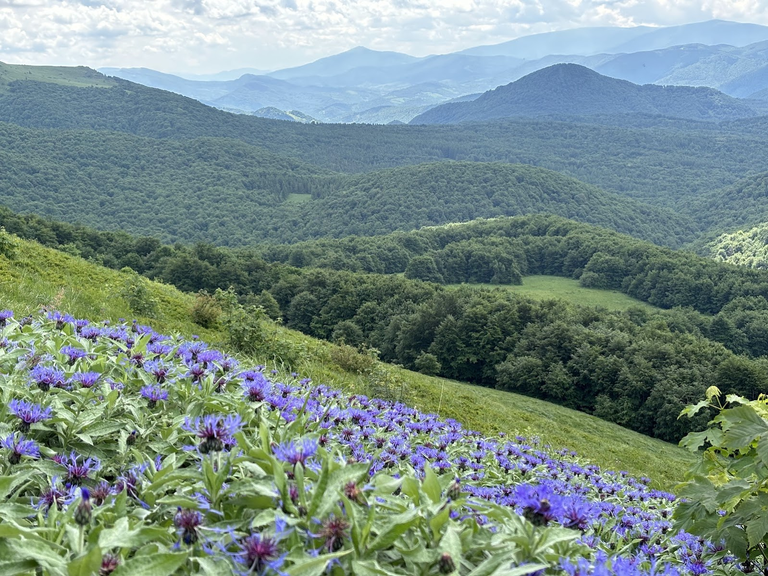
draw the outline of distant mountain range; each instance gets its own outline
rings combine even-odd
[[[557,64],[528,75],[519,80],[485,93],[473,101],[443,104],[429,110],[413,119],[412,124],[450,124],[467,121],[483,121],[513,117],[562,116],[590,116],[606,114],[647,114],[695,120],[730,120],[755,116],[757,112],[742,100],[730,97],[714,89],[701,87],[644,85],[640,86],[627,81],[608,77],[576,64]]]
[[[102,68],[101,73],[188,96],[217,108],[248,114],[267,108],[300,113],[321,122],[374,123],[407,122],[437,105],[479,94],[510,83],[538,70],[560,63],[580,64],[604,75],[640,84],[703,86],[717,89],[730,96],[768,101],[768,26],[714,20],[708,22],[661,28],[640,27],[622,28],[594,27],[531,35],[496,45],[475,47],[454,53],[419,58],[396,52],[376,51],[360,47],[301,66],[266,73],[256,69],[244,69],[196,77],[182,77],[141,68]]]

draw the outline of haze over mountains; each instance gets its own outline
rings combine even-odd
[[[430,108],[457,98],[467,99],[514,81],[537,70],[559,63],[580,64],[604,75],[641,84],[704,86],[718,89],[730,96],[768,101],[768,26],[714,20],[695,24],[663,28],[638,27],[626,28],[585,28],[527,36],[497,45],[475,47],[455,53],[418,58],[395,52],[381,52],[360,47],[301,66],[262,74],[249,73],[232,80],[232,72],[212,75],[210,80],[188,79],[147,69],[100,69],[103,73],[185,95],[221,109],[276,118],[275,112],[266,108],[297,112],[289,115],[303,121],[304,115],[322,122],[353,122],[374,123],[407,122]]]

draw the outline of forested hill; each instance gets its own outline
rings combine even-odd
[[[24,129],[0,123],[0,187],[4,204],[16,211],[34,213],[105,230],[124,230],[134,234],[154,235],[167,242],[207,242],[222,245],[243,246],[263,241],[284,242],[357,234],[370,235],[493,216],[552,213],[611,228],[673,247],[690,240],[696,234],[696,225],[671,211],[650,207],[541,168],[495,163],[443,162],[349,176],[320,169],[232,139],[203,138],[186,140],[149,139],[126,134],[83,131],[48,131]]]
[[[269,225],[276,231],[267,239],[297,240],[327,236],[340,237],[354,234],[367,236],[399,230],[410,230],[432,225],[467,221],[482,217],[509,216],[543,213],[554,214],[616,230],[663,245],[679,246],[699,231],[693,222],[668,210],[657,208],[609,193],[561,174],[537,167],[499,163],[445,162],[419,165],[380,171],[349,177],[322,197],[299,205],[295,219]]]
[[[756,112],[744,101],[730,97],[714,89],[677,86],[639,85],[605,76],[577,64],[557,64],[532,73],[516,81],[487,92],[471,102],[449,103],[434,107],[413,119],[411,124],[447,124],[470,121],[483,121],[516,116],[623,114],[655,114],[686,119],[727,120],[757,116]]]
[[[701,223],[704,228],[722,232],[729,232],[739,228],[747,228],[768,221],[768,172],[764,172],[744,178],[729,186],[705,194],[693,201],[689,211],[695,219]]]
[[[768,130],[751,130],[751,124],[737,121],[728,125],[727,129],[668,121],[660,127],[656,121],[634,123],[632,128],[550,121],[517,119],[480,124],[445,126],[304,125],[225,113],[181,96],[116,79],[114,88],[84,88],[44,82],[14,81],[0,90],[0,120],[28,127],[116,131],[154,138],[181,139],[208,137],[235,139],[333,170],[355,172],[441,160],[498,161],[535,165],[559,171],[608,190],[660,205],[686,207],[692,197],[730,184],[747,174],[768,170],[768,157],[764,153]]]

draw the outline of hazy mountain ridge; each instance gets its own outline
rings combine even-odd
[[[768,64],[765,44],[768,40],[768,27],[720,21],[713,21],[670,28],[585,28],[523,37],[494,47],[478,47],[454,53],[418,58],[395,52],[382,52],[359,47],[301,66],[277,71],[261,76],[245,75],[235,80],[204,82],[146,70],[104,68],[104,73],[188,96],[217,107],[249,113],[264,107],[298,110],[324,122],[387,122],[393,119],[408,120],[418,113],[417,107],[433,106],[468,94],[490,90],[557,63],[574,63],[586,66],[606,75],[634,82],[714,87],[736,97],[767,98],[761,91],[768,88],[768,79],[756,72]],[[383,107],[403,107],[384,115],[366,113]],[[423,84],[431,85],[432,89],[416,88]]]
[[[484,121],[506,117],[523,116],[571,115],[576,116],[607,114],[655,114],[687,119],[728,120],[758,115],[748,104],[711,89],[671,86],[639,85],[605,76],[577,64],[558,64],[530,74],[521,79],[486,93],[472,101],[438,106],[413,119],[412,124],[439,124],[472,121]]]

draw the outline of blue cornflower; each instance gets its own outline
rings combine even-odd
[[[93,326],[84,326],[79,332],[81,337],[88,340],[95,342],[100,335],[102,331],[98,328]]]
[[[243,422],[238,414],[225,416],[219,415],[209,415],[191,420],[187,418],[182,428],[194,433],[202,440],[198,448],[202,454],[219,451],[230,448],[237,443],[233,436],[238,432]]]
[[[65,378],[64,372],[47,366],[37,365],[31,370],[30,374],[31,378],[42,391],[47,391],[52,387],[57,387],[64,388]]]
[[[269,380],[260,372],[248,371],[240,374],[240,377],[244,380],[241,386],[244,392],[246,399],[252,402],[263,401],[267,398],[271,391],[272,386]]]
[[[183,509],[179,507],[174,518],[174,525],[179,529],[181,541],[188,545],[194,544],[198,541],[199,537],[197,529],[203,522],[203,517],[198,511],[187,509]]]
[[[0,310],[0,328],[6,326],[7,320],[13,317],[13,312],[10,310],[5,309],[7,310]]]
[[[60,511],[64,504],[69,504],[75,500],[76,496],[76,490],[74,486],[60,487],[58,481],[58,477],[54,476],[51,480],[51,485],[41,493],[38,502],[35,507],[39,510],[43,509],[46,514],[54,504]]]
[[[27,432],[31,425],[51,418],[52,416],[52,411],[50,407],[43,408],[39,405],[28,402],[24,400],[20,400],[12,399],[9,405],[10,411],[20,419],[19,428],[20,432]]]
[[[16,464],[20,462],[22,456],[26,456],[35,459],[40,457],[39,449],[34,441],[26,439],[20,432],[18,436],[14,433],[1,440],[0,443],[3,447],[11,451],[8,460],[11,465]]]
[[[168,392],[157,386],[148,385],[141,388],[140,392],[142,396],[148,400],[148,408],[154,408],[159,400],[165,401],[168,397]]]
[[[264,574],[268,568],[278,572],[284,563],[286,555],[280,555],[277,541],[275,538],[257,533],[254,533],[237,542],[239,549],[235,552],[234,557],[236,561],[245,566],[246,570],[243,574]]]
[[[87,356],[87,351],[69,345],[61,348],[60,353],[68,357],[68,361],[71,366],[79,359],[83,358]]]
[[[158,384],[164,383],[173,366],[166,363],[161,359],[157,360],[151,360],[144,362],[143,369],[148,373],[154,376]]]
[[[66,483],[73,486],[80,486],[84,480],[88,479],[91,473],[100,469],[100,462],[98,458],[92,457],[84,459],[72,451],[68,457],[64,456],[59,457],[57,460],[61,465],[67,468],[65,479]]]
[[[294,465],[300,463],[305,466],[307,460],[316,454],[318,448],[318,444],[316,440],[309,438],[304,438],[297,442],[292,440],[287,443],[283,443],[273,448],[275,457],[279,460]]]
[[[101,374],[97,372],[84,372],[82,373],[76,373],[71,377],[70,382],[79,383],[82,387],[86,388],[90,388],[94,386],[97,382],[101,376]]]

